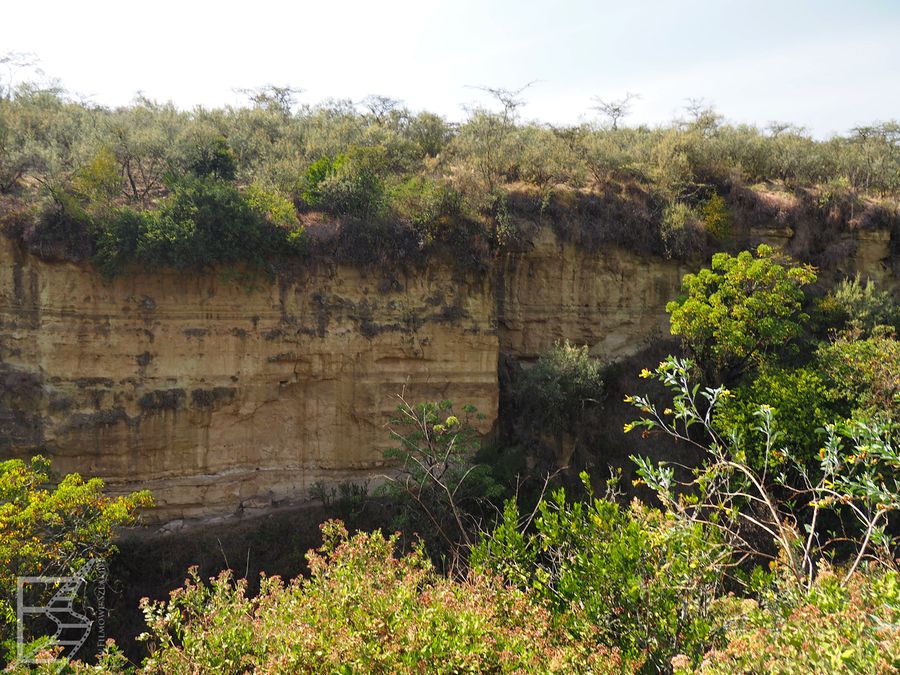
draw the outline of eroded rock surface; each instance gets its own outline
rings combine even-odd
[[[593,355],[609,359],[637,352],[656,336],[668,333],[668,319],[664,306],[677,294],[682,276],[692,270],[683,263],[639,255],[616,248],[589,253],[572,244],[558,241],[549,230],[544,230],[534,240],[531,250],[510,256],[505,260],[502,278],[503,294],[500,316],[500,340],[502,350],[514,357],[532,359],[538,356],[555,342],[567,339],[576,344],[589,346]]]
[[[462,275],[452,264],[431,260],[426,269],[407,273],[365,273],[355,268],[317,262],[292,279],[229,271],[210,273],[145,272],[107,281],[88,265],[45,262],[25,253],[13,242],[0,237],[0,456],[27,456],[39,450],[53,457],[56,470],[103,477],[115,492],[147,487],[159,504],[146,518],[158,521],[219,517],[306,499],[313,484],[371,480],[383,472],[383,450],[391,445],[386,425],[403,390],[410,402],[445,398],[476,405],[484,415],[478,430],[488,433],[497,417],[499,353],[530,361],[559,339],[589,345],[592,354],[607,359],[634,353],[668,329],[665,305],[676,294],[688,266],[613,248],[592,253],[559,241],[545,228],[529,250],[506,257],[487,273]],[[895,286],[890,235],[875,232],[859,238],[843,272],[869,271],[888,287]],[[788,242],[793,233],[785,228],[756,233],[756,239]]]
[[[485,414],[480,430],[488,432],[496,415],[498,341],[490,281],[476,276],[460,280],[449,267],[433,266],[425,274],[386,279],[348,267],[319,264],[292,281],[237,274],[142,273],[108,281],[87,266],[45,263],[20,251],[3,238],[0,282],[0,445],[6,453],[24,456],[39,449],[53,457],[56,471],[102,476],[116,492],[144,487],[152,490],[159,506],[148,515],[155,520],[207,517],[304,498],[316,481],[361,480],[379,474],[383,450],[390,445],[386,424],[403,389],[411,402],[442,397],[474,404]]]

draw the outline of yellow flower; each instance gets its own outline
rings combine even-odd
[[[819,449],[819,455],[820,459],[824,459],[826,451],[824,447]]]
[[[623,427],[623,432],[625,433],[629,433],[634,428],[634,424],[632,423],[625,423]]]
[[[640,374],[640,378],[646,379],[650,377],[651,377],[652,373],[647,368],[643,368]]]
[[[634,399],[634,397],[630,395],[626,395],[624,399],[624,402],[627,403],[632,403]]]
[[[673,414],[673,410],[669,408],[665,408],[663,412],[664,415],[671,415]]]

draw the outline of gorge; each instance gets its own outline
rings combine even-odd
[[[101,476],[115,494],[146,488],[153,492],[157,506],[146,514],[149,522],[217,519],[308,499],[313,485],[375,479],[386,471],[382,452],[392,444],[386,427],[401,391],[409,401],[444,399],[474,404],[483,415],[477,430],[489,434],[499,411],[498,358],[532,360],[558,339],[589,345],[592,355],[609,360],[632,353],[667,331],[666,302],[677,294],[681,276],[699,266],[610,247],[593,252],[558,239],[549,227],[536,231],[526,247],[494,260],[487,271],[465,270],[434,256],[416,270],[366,269],[315,259],[298,274],[275,276],[224,268],[211,272],[144,272],[106,279],[88,264],[40,260],[11,238],[0,238],[0,443],[13,455],[47,454],[57,472]],[[852,233],[853,254],[831,273],[862,272],[893,286],[890,231],[871,230]],[[789,245],[790,229],[768,228],[750,233],[755,240]]]

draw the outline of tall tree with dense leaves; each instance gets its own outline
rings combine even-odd
[[[684,345],[709,374],[719,377],[736,375],[747,370],[751,365],[765,361],[782,352],[787,345],[802,334],[803,324],[808,318],[802,311],[804,295],[803,287],[816,281],[816,274],[811,266],[796,263],[766,245],[760,245],[754,254],[746,250],[735,256],[724,253],[714,254],[710,267],[684,277],[682,284],[683,295],[667,305],[673,335],[681,336]]]

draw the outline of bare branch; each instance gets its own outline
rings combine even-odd
[[[624,98],[613,100],[605,100],[598,97],[591,97],[596,104],[590,108],[600,112],[609,118],[612,130],[617,130],[619,121],[625,118],[630,112],[632,102],[640,98],[640,94],[627,92]]]

